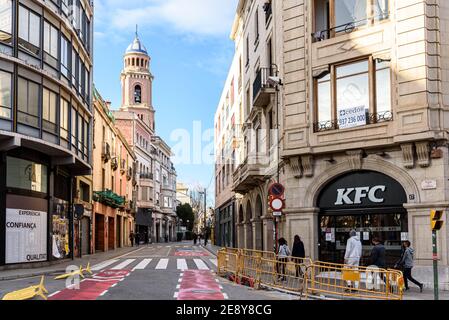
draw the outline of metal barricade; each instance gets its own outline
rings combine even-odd
[[[364,267],[322,262],[313,262],[313,264],[307,267],[305,274],[305,289],[304,291],[306,295],[323,295],[336,298],[368,299],[385,300],[402,300],[403,290],[403,277],[402,272],[395,270],[388,270],[375,267]]]

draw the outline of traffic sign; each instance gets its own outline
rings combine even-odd
[[[273,214],[274,217],[281,217],[282,215],[282,211],[274,211]]]
[[[270,206],[273,211],[279,211],[283,209],[284,205],[284,203],[282,199],[278,198],[274,198],[270,203]]]
[[[277,183],[273,183],[269,188],[269,194],[276,197],[280,197],[280,196],[284,195],[285,191],[285,187],[281,184]]]

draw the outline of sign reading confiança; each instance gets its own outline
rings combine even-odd
[[[358,107],[353,107],[345,109],[339,110],[338,116],[339,116],[338,120],[340,129],[351,128],[359,126],[367,125],[366,110],[365,106],[356,106]]]
[[[6,264],[46,261],[47,257],[47,213],[39,211],[16,209],[6,209],[6,216]]]

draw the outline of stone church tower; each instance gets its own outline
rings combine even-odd
[[[128,47],[124,56],[124,69],[121,74],[122,96],[122,105],[119,111],[126,111],[133,112],[138,115],[145,124],[149,127],[151,132],[155,133],[155,111],[152,102],[152,83],[154,78],[150,71],[150,61],[151,59],[145,47],[141,42],[136,31],[135,39]]]

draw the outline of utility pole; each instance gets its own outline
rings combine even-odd
[[[444,212],[443,210],[431,210],[430,218],[430,222],[432,233],[432,238],[433,258],[433,262],[434,284],[434,300],[439,300],[439,290],[438,269],[438,263],[437,240],[437,231],[441,229],[444,223],[442,219]]]
[[[207,234],[206,224],[207,216],[206,218],[207,214],[207,207],[206,196],[207,190],[205,187],[204,192],[204,222],[205,238],[206,240]]]

